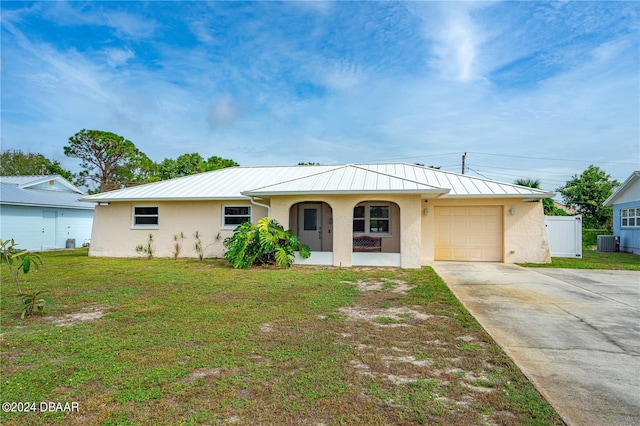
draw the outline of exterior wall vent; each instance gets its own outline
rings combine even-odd
[[[598,235],[597,238],[597,252],[615,252],[619,251],[620,240],[620,236],[604,235]]]

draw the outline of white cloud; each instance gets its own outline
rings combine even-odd
[[[425,36],[434,43],[433,56],[427,60],[430,66],[437,70],[442,79],[465,82],[482,78],[482,67],[480,63],[481,47],[487,37],[486,31],[472,15],[483,5],[476,3],[447,3],[439,7],[421,11],[424,26]]]
[[[402,159],[459,170],[460,155],[463,151],[624,162],[638,156],[638,62],[636,30],[625,37],[608,37],[586,49],[573,49],[571,33],[558,45],[550,41],[555,35],[527,22],[526,9],[509,15],[511,3],[499,3],[505,16],[494,17],[488,5],[417,4],[426,34],[415,34],[416,19],[403,22],[401,12],[392,21],[364,36],[348,18],[351,4],[331,3],[322,15],[297,13],[310,21],[296,21],[296,31],[268,26],[269,17],[256,16],[225,31],[209,32],[206,16],[200,17],[191,8],[182,20],[201,43],[194,45],[191,34],[181,38],[191,40],[185,45],[154,29],[153,19],[141,18],[150,9],[142,8],[137,23],[107,21],[125,38],[155,36],[139,44],[113,38],[114,31],[102,31],[110,38],[84,50],[30,32],[27,14],[7,20],[3,9],[3,147],[11,148],[26,145],[48,156],[55,145],[59,156],[68,137],[83,128],[109,130],[127,137],[155,161],[189,152],[232,158],[243,165],[292,164],[302,161],[337,163]],[[572,174],[579,173],[589,164],[544,162],[469,154],[468,163],[485,175],[509,181],[516,177],[542,178],[544,188],[552,189]],[[571,57],[571,64],[522,87],[488,81],[494,70],[530,56],[542,47],[556,58]],[[116,17],[105,2],[102,9],[81,4],[48,6],[39,2],[39,9],[58,8],[70,27],[84,19],[87,25],[105,26],[105,16]],[[419,67],[419,61],[393,62],[430,51],[436,55],[426,57],[436,73]],[[295,4],[275,9],[260,3],[260,12],[275,10],[280,14],[308,6]],[[362,22],[379,24],[384,11],[371,4],[379,15],[358,17]],[[215,3],[225,14],[224,24],[234,23],[233,7]],[[617,179],[624,179],[633,166],[618,165]],[[145,63],[144,48],[152,49],[153,63]],[[404,56],[389,57],[396,45]],[[390,47],[383,54],[370,46]],[[334,46],[340,35],[346,42]],[[243,5],[243,14],[254,5]],[[621,150],[630,154],[620,160]],[[454,152],[448,156],[428,156]]]
[[[152,37],[158,25],[152,20],[148,20],[136,15],[124,12],[103,12],[104,19],[103,23],[117,30],[121,34],[137,39]]]
[[[211,129],[215,130],[227,128],[233,126],[243,110],[243,106],[230,94],[226,93],[218,96],[215,100],[211,108],[208,120]]]
[[[104,53],[106,57],[106,60],[109,65],[114,68],[119,67],[124,65],[131,59],[135,57],[134,53],[131,49],[127,48],[122,49],[116,48],[112,48],[108,49],[105,49]]]
[[[196,37],[199,41],[205,44],[209,44],[214,43],[215,39],[212,35],[209,26],[210,24],[206,21],[199,20],[195,21],[189,23],[189,27],[191,31]]]
[[[345,90],[361,84],[366,78],[365,72],[363,71],[361,66],[343,61],[338,61],[327,67],[323,67],[320,78],[321,82],[328,87],[335,90]]]

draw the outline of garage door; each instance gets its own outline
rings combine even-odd
[[[502,206],[475,206],[457,207],[435,207],[435,260],[477,261],[503,261],[502,241],[503,243]]]

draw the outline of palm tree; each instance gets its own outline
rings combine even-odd
[[[514,182],[516,185],[523,186],[531,188],[539,189],[540,187],[540,182],[538,179],[524,178],[519,178]]]
[[[546,198],[542,200],[544,213],[545,215],[556,216],[566,216],[567,214],[563,210],[556,207],[552,198]],[[513,182],[517,185],[536,189],[540,189],[540,182],[538,179],[524,178],[520,178]]]

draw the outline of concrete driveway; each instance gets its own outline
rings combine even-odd
[[[432,266],[462,303],[521,369],[569,425],[640,425],[640,272],[530,268],[514,265],[491,263],[433,262]]]

